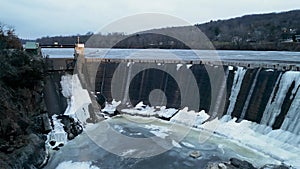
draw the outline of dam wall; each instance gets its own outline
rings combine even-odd
[[[172,61],[159,62],[155,61],[118,60],[104,59],[99,62],[92,59],[86,59],[82,67],[82,73],[89,77],[89,84],[95,92],[101,93],[109,103],[114,99],[122,102],[122,104],[134,106],[142,100],[145,104],[154,106],[161,105],[174,108],[179,108],[189,107],[189,109],[198,111],[204,110],[214,118],[220,118],[225,115],[236,117],[238,122],[244,119],[269,126],[275,129],[283,129],[291,132],[295,134],[300,134],[300,125],[296,122],[300,120],[300,90],[300,76],[299,67],[295,65],[265,64],[232,63],[228,62],[224,64],[217,64],[205,62],[188,62],[184,63],[180,62]]]

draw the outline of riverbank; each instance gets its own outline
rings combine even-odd
[[[51,130],[49,125],[47,112],[43,97],[44,79],[44,64],[42,58],[16,49],[12,50],[0,49],[0,62],[1,66],[0,73],[0,103],[1,101],[0,110],[0,168],[10,169],[11,168],[39,168],[44,162],[47,156],[44,143],[46,139],[45,134]]]

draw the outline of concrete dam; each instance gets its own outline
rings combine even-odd
[[[118,101],[122,101],[123,106],[130,103],[133,107],[141,101],[145,104],[153,106],[163,106],[181,109],[187,107],[191,110],[199,111],[204,110],[213,118],[220,118],[226,115],[237,118],[237,122],[244,119],[271,127],[273,129],[282,129],[288,131],[297,135],[300,134],[300,90],[300,72],[292,70],[274,69],[267,67],[248,67],[224,65],[208,64],[172,63],[169,62],[165,63],[143,61],[141,62],[129,60],[125,61],[114,59],[98,59],[97,64],[94,59],[86,58],[82,67],[82,72],[89,77],[88,83],[96,92],[101,93],[109,103],[114,99]]]

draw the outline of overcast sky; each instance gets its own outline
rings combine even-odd
[[[149,0],[147,1],[141,0],[56,0],[0,0],[0,22],[13,26],[16,30],[17,35],[23,38],[36,38],[44,36],[84,34],[89,31],[96,32],[102,29],[106,26],[124,17],[144,13],[160,13],[169,15],[180,18],[191,24],[199,23],[203,23],[211,20],[224,19],[240,16],[247,14],[256,14],[263,13],[287,11],[295,9],[300,9],[300,0]],[[162,26],[171,26],[172,22]],[[106,30],[109,31],[116,31],[114,30]]]

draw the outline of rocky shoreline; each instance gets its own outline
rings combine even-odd
[[[291,168],[285,165],[284,164],[280,165],[267,164],[260,168],[257,168],[255,167],[250,163],[246,161],[241,160],[236,158],[232,158],[227,162],[221,162],[209,163],[206,169],[287,169]]]

